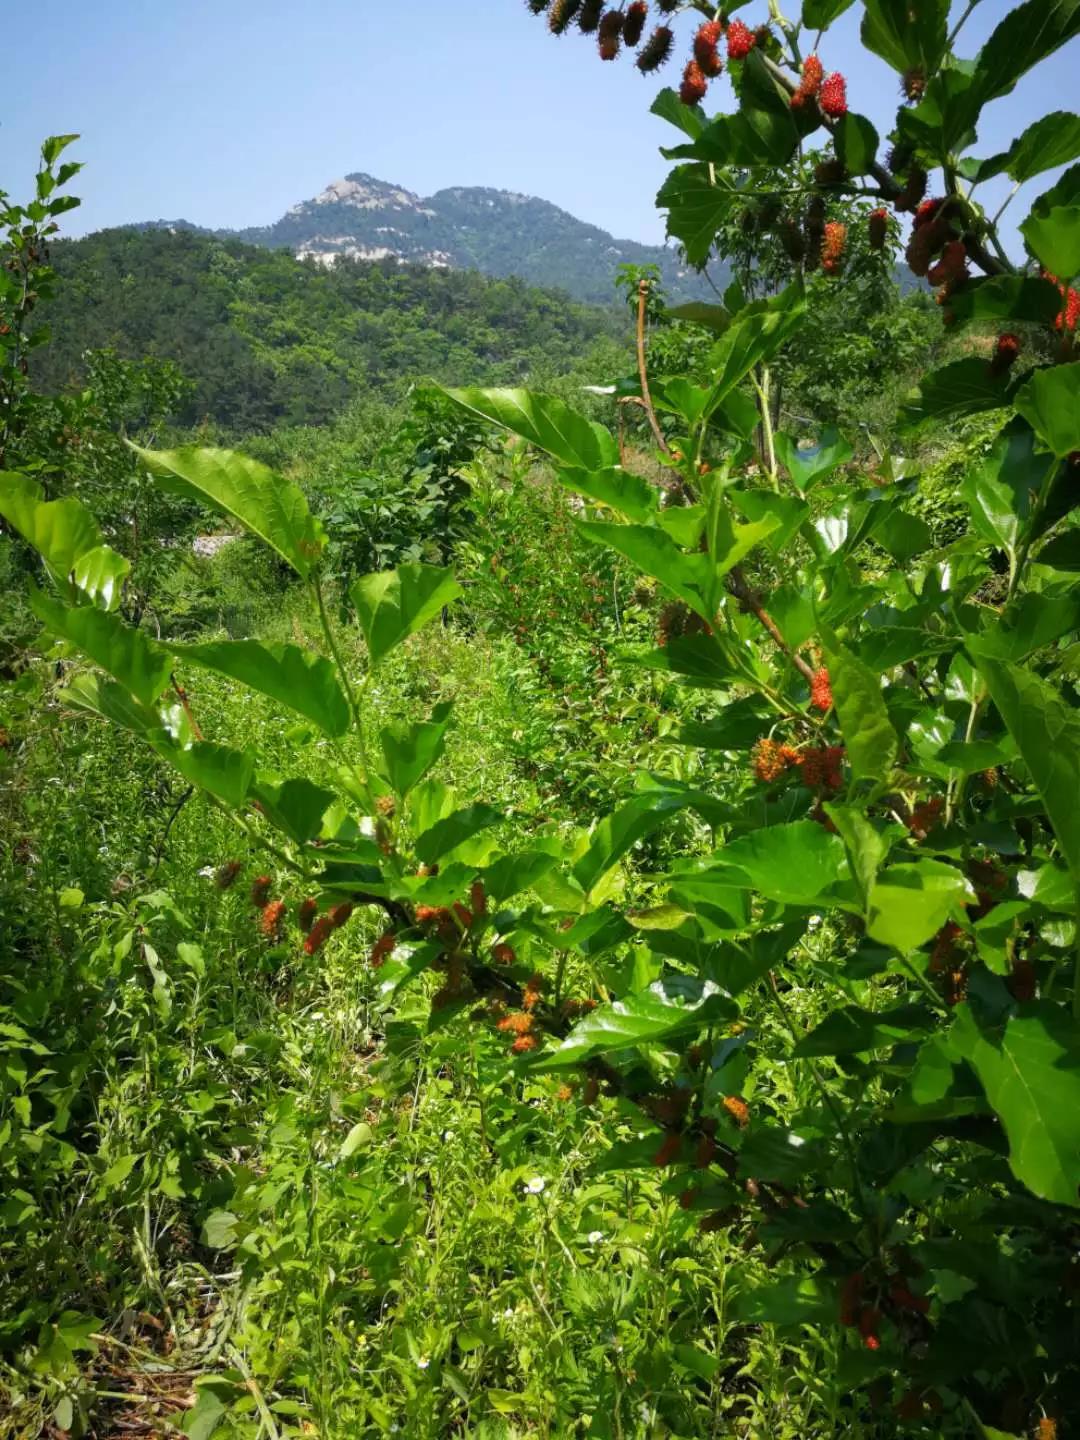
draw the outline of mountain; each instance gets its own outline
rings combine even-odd
[[[559,287],[579,301],[608,304],[614,299],[614,278],[618,264],[658,265],[670,300],[700,299],[712,294],[710,287],[669,248],[616,239],[600,228],[581,221],[549,202],[514,192],[478,187],[451,187],[426,198],[361,172],[331,182],[318,196],[295,205],[274,224],[234,232],[216,231],[217,235],[264,246],[287,249],[325,264],[342,255],[363,260],[391,259],[438,268],[473,269],[499,277],[517,276],[533,285]],[[158,221],[155,228],[202,230],[181,221]]]
[[[59,284],[49,307],[50,343],[32,351],[32,374],[52,394],[83,382],[86,351],[109,348],[125,359],[173,360],[191,382],[189,396],[175,418],[182,424],[213,423],[232,433],[262,432],[278,424],[323,424],[357,395],[393,396],[414,380],[434,379],[453,384],[537,384],[586,364],[600,374],[622,362],[616,341],[630,333],[626,310],[588,306],[515,278],[499,279],[462,269],[342,256],[332,266],[180,226],[105,230],[51,247]]]

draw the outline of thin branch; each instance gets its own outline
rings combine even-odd
[[[639,376],[642,394],[642,401],[655,439],[659,447],[665,455],[670,455],[670,449],[659,425],[653,406],[648,382],[645,347],[645,315],[649,284],[648,280],[642,279],[639,284],[636,339]]]
[[[807,681],[812,681],[814,674],[813,667],[788,645],[775,621],[764,608],[760,598],[747,581],[740,565],[735,565],[729,572],[727,578],[728,589],[744,608],[755,615],[778,647],[785,653]]]

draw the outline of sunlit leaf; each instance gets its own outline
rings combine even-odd
[[[339,737],[349,731],[350,709],[331,662],[321,656],[291,644],[264,645],[254,640],[226,640],[192,644],[174,644],[170,647],[177,658],[229,677],[265,695],[310,720],[328,735]]]
[[[372,665],[376,665],[403,640],[426,624],[463,592],[450,570],[419,563],[405,563],[395,569],[365,576],[355,582],[349,592],[366,640]]]
[[[320,522],[312,516],[302,490],[261,463],[239,453],[225,449],[190,446],[168,451],[153,451],[132,445],[133,450],[164,490],[203,502],[234,518],[276,551],[303,579],[310,577],[326,543]]]

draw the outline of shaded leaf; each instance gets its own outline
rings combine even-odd
[[[1015,1176],[1035,1194],[1054,1203],[1080,1208],[1080,1028],[1061,1006],[1046,1000],[1024,1005],[1001,1029],[980,1026],[971,1007],[960,1007],[951,1035],[955,1048],[975,1069],[990,1103],[1001,1120],[1009,1142],[1009,1164]]]
[[[975,650],[975,663],[993,702],[1008,729],[1040,795],[1062,851],[1076,878],[1080,881],[1080,806],[1076,803],[1080,790],[1080,717],[1055,688],[1040,677],[1013,664],[988,658]]]

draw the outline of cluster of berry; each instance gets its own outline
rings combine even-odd
[[[753,750],[753,767],[755,776],[763,783],[771,783],[792,771],[799,771],[801,781],[811,789],[837,791],[843,787],[842,767],[844,756],[843,746],[805,746],[797,748],[765,737],[758,741]]]

